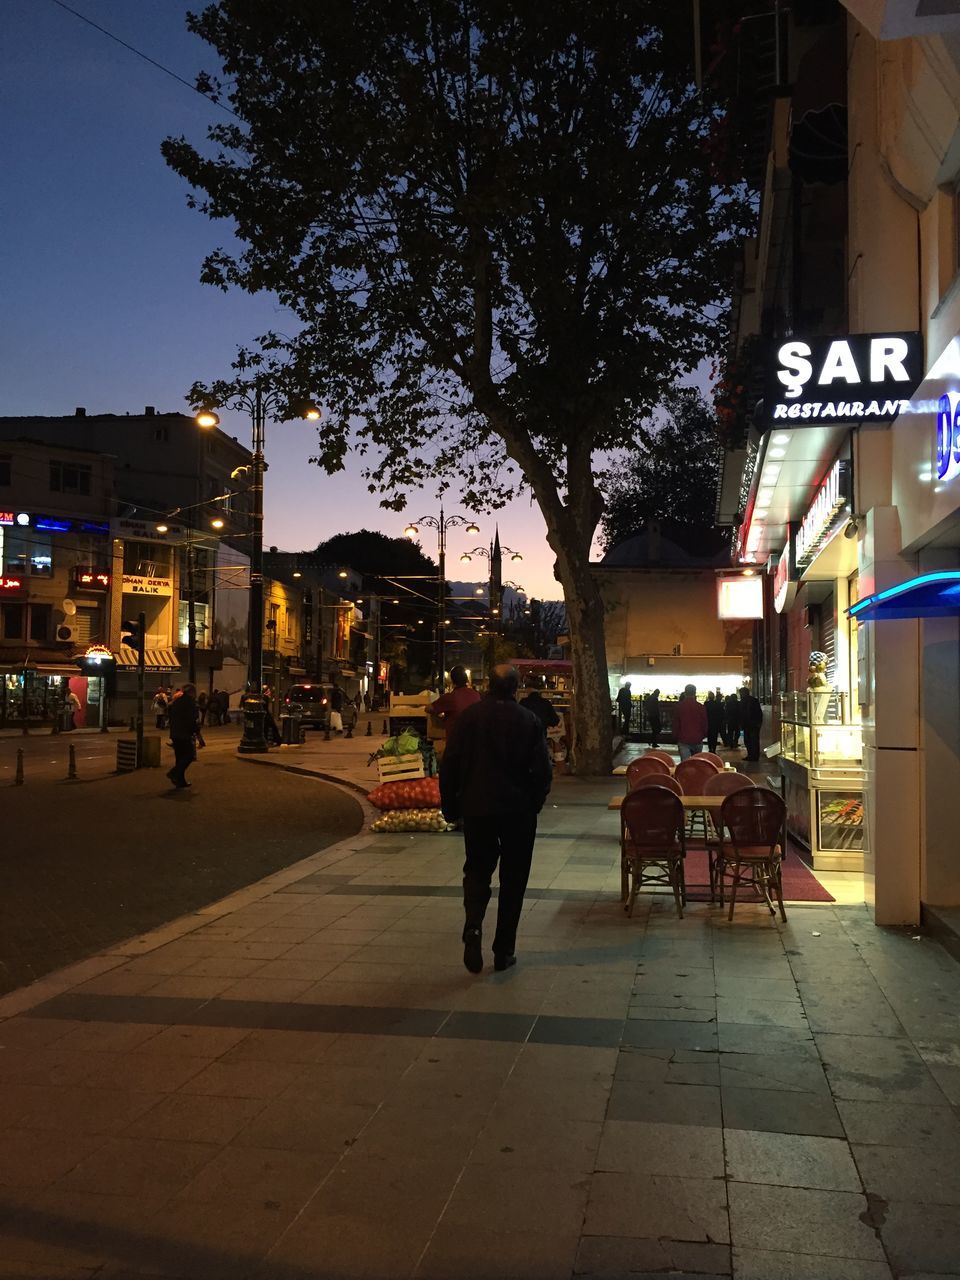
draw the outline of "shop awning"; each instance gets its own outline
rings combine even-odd
[[[154,674],[180,674],[181,666],[177,659],[176,655],[172,649],[145,649],[145,669]],[[137,651],[127,646],[120,646],[117,655],[117,671],[136,670],[138,664]]]
[[[960,569],[927,573],[863,598],[847,610],[848,616],[861,622],[893,618],[948,617],[960,616]]]

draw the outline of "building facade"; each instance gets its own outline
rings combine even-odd
[[[745,248],[731,362],[750,384],[752,412],[728,429],[720,509],[737,527],[738,559],[766,571],[767,615],[755,674],[775,701],[783,695],[784,772],[793,819],[824,854],[846,838],[846,868],[862,870],[865,897],[880,924],[908,924],[960,903],[960,868],[955,855],[953,799],[960,785],[960,611],[950,591],[960,580],[960,436],[956,409],[960,393],[960,16],[875,0],[848,0],[844,5],[796,6],[784,27],[785,72],[765,119],[767,145],[758,234]]]

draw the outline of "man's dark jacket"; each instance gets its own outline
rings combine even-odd
[[[511,814],[534,815],[542,809],[552,781],[552,769],[543,728],[538,718],[514,700],[487,695],[459,715],[441,760],[440,781],[442,811],[449,822],[464,818],[507,816]]]
[[[740,699],[738,706],[741,726],[748,728],[760,728],[763,724],[763,713],[761,704],[756,697],[751,694]]]
[[[544,732],[549,728],[559,725],[560,719],[553,705],[538,692],[534,690],[525,697],[520,704],[523,708],[532,712],[541,722]]]
[[[188,694],[180,694],[170,704],[167,714],[171,739],[190,739],[197,732],[199,724],[198,708],[195,698]]]

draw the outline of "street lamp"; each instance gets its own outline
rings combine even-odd
[[[445,516],[442,505],[438,516],[423,516],[415,523],[408,524],[404,530],[404,535],[413,540],[419,535],[418,525],[424,525],[437,530],[438,540],[439,579],[438,604],[437,649],[437,673],[438,691],[443,692],[445,672],[445,624],[446,584],[446,546],[447,530],[456,527],[464,527],[466,532],[472,536],[479,534],[480,528],[475,522],[457,514]]]
[[[250,491],[252,503],[251,522],[249,617],[249,648],[248,691],[242,702],[244,717],[243,734],[237,750],[245,753],[264,752],[268,749],[264,734],[265,707],[262,696],[263,682],[263,492],[265,429],[268,414],[277,422],[276,412],[286,402],[277,390],[271,390],[263,378],[256,378],[249,384],[229,392],[222,403],[227,407],[244,409],[250,413],[252,425],[252,459]],[[216,429],[220,418],[211,406],[205,406],[194,416],[196,425],[205,429]],[[315,422],[321,414],[315,405],[309,403],[302,406],[301,417]]]

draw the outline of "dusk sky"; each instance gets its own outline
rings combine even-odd
[[[284,329],[285,314],[272,297],[224,293],[198,282],[201,260],[212,248],[230,243],[229,228],[186,208],[186,186],[163,162],[159,149],[163,136],[183,134],[200,143],[209,124],[225,117],[215,106],[49,0],[6,0],[0,67],[0,147],[4,191],[0,201],[0,269],[4,302],[0,319],[0,415],[70,415],[78,405],[93,413],[188,411],[184,396],[192,382],[227,375],[234,350],[268,328]],[[437,509],[434,488],[412,494],[405,514],[383,511],[351,465],[348,473],[330,477],[308,464],[316,435],[312,424],[288,423],[268,427],[265,542],[287,549],[309,548],[334,533],[365,527],[400,533],[408,520]],[[185,29],[185,12],[202,7],[202,0],[73,0],[70,6],[192,83],[198,70],[216,71],[213,51]],[[525,556],[511,574],[531,595],[559,597],[539,510],[525,496],[495,516],[479,518],[481,539],[453,530],[448,550],[453,564],[461,551],[491,536],[496,518],[502,541]],[[249,446],[250,426],[243,416],[222,414],[223,426]],[[429,530],[424,530],[424,551],[437,552]]]

